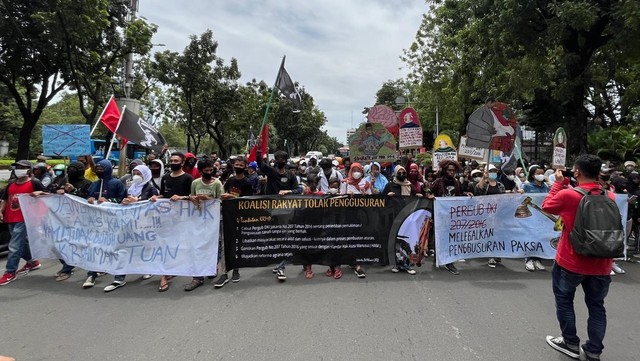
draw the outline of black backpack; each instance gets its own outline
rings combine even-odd
[[[582,195],[580,202],[577,209],[574,227],[569,236],[572,245],[576,253],[586,256],[597,258],[618,258],[624,256],[625,244],[625,234],[623,228],[621,216],[617,205],[615,201],[609,198],[607,190],[599,189],[597,194],[593,194],[577,186],[574,190]]]

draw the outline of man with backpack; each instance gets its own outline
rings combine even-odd
[[[600,360],[607,323],[604,301],[610,287],[613,254],[619,252],[620,234],[622,227],[621,218],[614,200],[614,194],[602,189],[597,182],[602,162],[596,155],[582,155],[576,159],[572,174],[579,186],[570,190],[568,175],[561,170],[555,170],[556,181],[542,204],[543,211],[561,216],[564,223],[552,272],[553,289],[556,305],[556,312],[562,334],[560,337],[547,336],[546,341],[552,348],[575,359],[588,360]],[[589,314],[587,325],[588,340],[582,346],[577,335],[574,302],[576,287],[582,285]],[[600,250],[591,249],[591,245],[600,246]],[[612,253],[612,248],[619,248]]]

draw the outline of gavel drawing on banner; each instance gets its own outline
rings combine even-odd
[[[517,218],[527,218],[532,216],[529,206],[533,207],[536,210],[542,214],[553,222],[554,222],[554,231],[562,231],[563,225],[561,219],[542,210],[538,205],[533,202],[531,197],[526,197],[520,205],[516,209],[514,216]],[[557,248],[558,238],[554,238],[550,241],[553,248]]]

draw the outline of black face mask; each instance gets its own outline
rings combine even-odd
[[[234,168],[235,173],[239,175],[239,174],[243,174],[245,170],[244,168]]]
[[[100,171],[96,170],[96,172],[95,172],[97,177],[101,179],[104,177],[104,171]]]
[[[399,174],[397,175],[396,176],[397,180],[401,182],[405,181],[407,177],[405,174]]]
[[[173,171],[177,171],[181,169],[182,167],[182,165],[180,164],[170,164],[170,169]]]
[[[277,168],[281,169],[285,168],[286,164],[286,162],[276,162],[276,164]]]
[[[160,169],[151,169],[152,176],[155,178],[155,177],[159,177],[160,175]]]
[[[202,173],[202,177],[205,179],[209,180],[212,179],[213,175],[212,173]]]
[[[610,175],[601,175],[601,177],[600,177],[602,181],[606,182],[610,180]]]
[[[193,166],[194,168],[197,162],[197,160],[193,158],[191,158],[186,161],[187,168],[188,167],[193,168]]]
[[[77,179],[79,175],[79,171],[75,168],[71,168],[71,167],[67,169],[67,171],[69,179]]]

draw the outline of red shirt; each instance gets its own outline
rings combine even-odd
[[[563,219],[564,227],[559,242],[555,260],[559,266],[571,272],[584,275],[593,275],[600,276],[609,275],[612,269],[612,259],[588,257],[576,253],[573,248],[569,239],[569,235],[574,226],[578,205],[583,196],[575,191],[567,188],[563,182],[555,182],[542,204],[542,209],[549,213],[558,215]],[[579,186],[588,191],[601,188],[599,184],[595,183],[587,183]],[[609,191],[609,197],[615,200],[615,195]]]
[[[28,180],[27,182],[20,184],[13,182],[9,184],[5,192],[3,199],[7,202],[4,211],[4,222],[9,223],[15,223],[24,222],[24,218],[20,208],[20,206],[17,195],[20,194],[27,194],[31,193],[35,190],[43,190],[41,189],[35,189],[34,184],[32,180]]]

